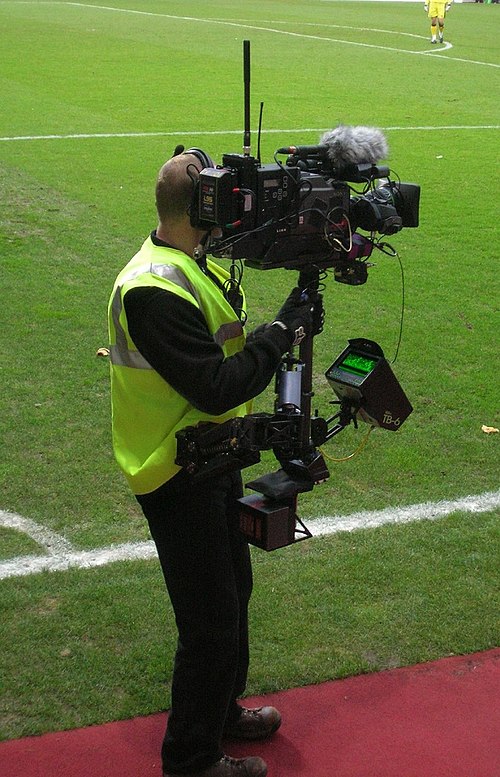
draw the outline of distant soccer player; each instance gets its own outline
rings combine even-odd
[[[444,24],[446,12],[450,9],[451,4],[454,0],[450,0],[447,2],[436,2],[428,1],[424,2],[424,8],[428,16],[431,20],[431,43],[436,45],[438,38],[437,40],[438,27],[439,25],[439,42],[444,43]]]

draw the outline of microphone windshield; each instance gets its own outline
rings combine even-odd
[[[335,167],[342,167],[350,165],[367,164],[376,164],[382,159],[387,158],[389,151],[386,138],[380,130],[372,127],[341,125],[324,133],[320,139],[320,143],[328,147],[328,157]]]

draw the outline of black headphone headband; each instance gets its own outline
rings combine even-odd
[[[187,154],[191,154],[195,156],[199,161],[202,166],[202,169],[207,168],[214,168],[215,166],[214,162],[208,154],[202,150],[196,147],[191,148],[187,149],[182,153]]]

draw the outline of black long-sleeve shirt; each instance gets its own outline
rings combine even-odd
[[[139,351],[149,363],[172,387],[195,407],[203,412],[219,415],[255,397],[263,391],[273,378],[281,356],[290,349],[292,335],[279,326],[259,327],[250,334],[242,351],[226,358],[221,347],[216,343],[209,331],[203,314],[193,304],[175,294],[156,287],[134,287],[124,295],[124,304],[130,335]]]

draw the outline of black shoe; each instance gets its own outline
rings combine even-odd
[[[237,759],[224,755],[221,759],[214,764],[201,771],[190,773],[184,777],[266,777],[267,773],[267,767],[264,761],[258,757],[252,757]],[[163,777],[182,777],[179,773],[169,772],[163,772]]]
[[[264,739],[270,736],[277,731],[281,724],[281,716],[278,710],[271,706],[264,706],[264,707],[253,709],[242,707],[240,716],[236,721],[226,724],[223,734],[224,738],[232,739],[253,740]]]

